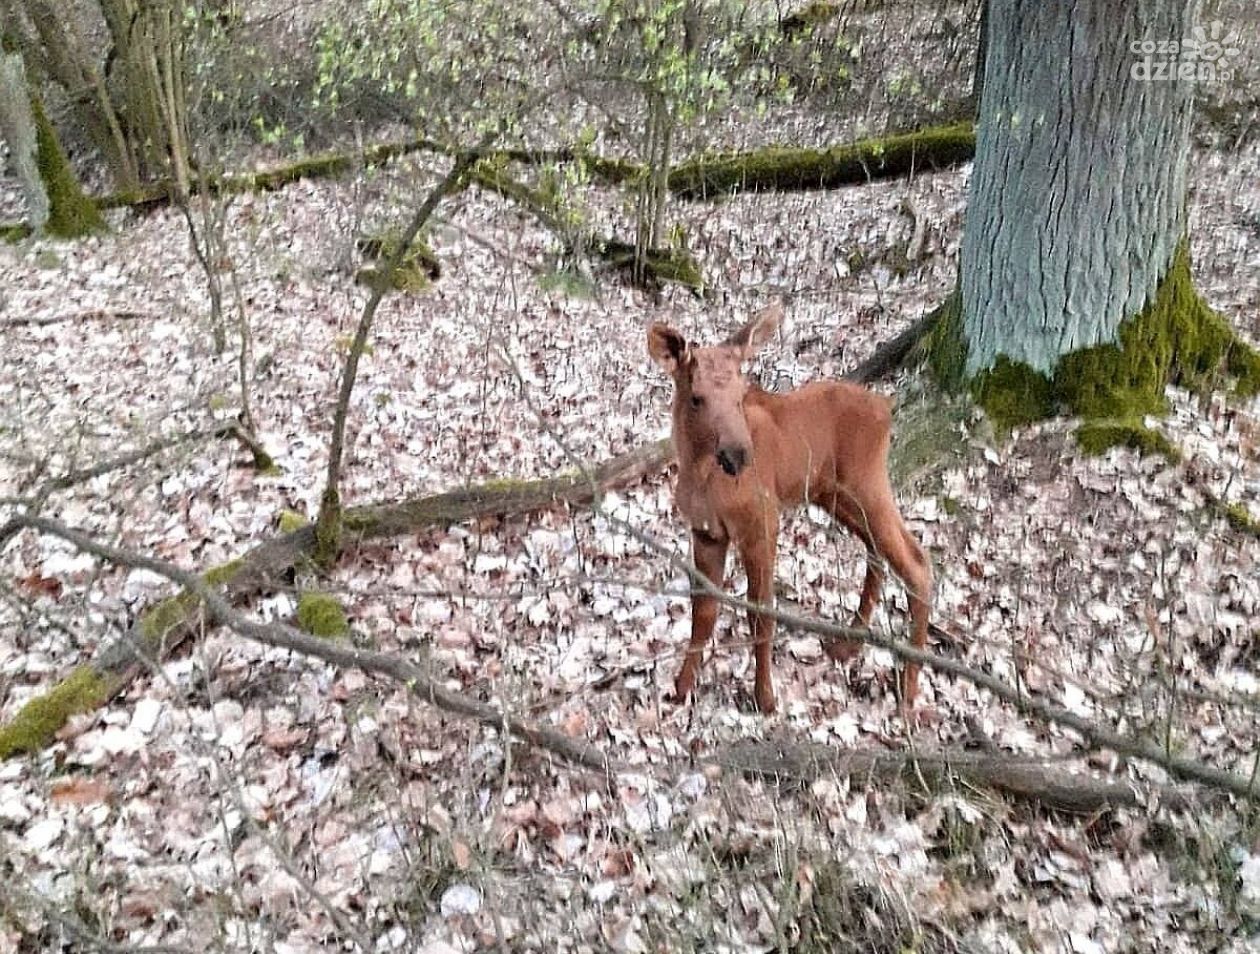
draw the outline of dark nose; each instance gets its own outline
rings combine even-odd
[[[741,447],[720,447],[717,452],[717,459],[724,472],[730,476],[736,476],[745,467],[747,458],[745,449]]]

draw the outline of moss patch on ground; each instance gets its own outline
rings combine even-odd
[[[350,631],[349,623],[344,609],[339,601],[331,594],[309,591],[300,594],[297,610],[297,622],[300,629],[314,636],[327,639],[340,639],[346,637]]]
[[[42,750],[52,742],[56,732],[74,715],[93,710],[106,702],[111,694],[105,679],[89,666],[81,666],[49,691],[29,701],[17,714],[9,724],[0,729],[0,759],[6,759],[18,754],[34,753]]]
[[[1220,508],[1223,516],[1227,523],[1236,531],[1260,538],[1260,521],[1253,517],[1248,509],[1244,504],[1236,502],[1234,503],[1221,503]]]
[[[302,514],[292,510],[285,509],[280,512],[278,520],[279,529],[286,534],[295,532],[308,524],[309,520]]]
[[[943,307],[943,316],[924,346],[935,375],[949,388],[966,387],[1001,431],[1065,412],[1085,420],[1077,435],[1082,448],[1093,454],[1120,444],[1147,453],[1160,453],[1176,461],[1180,456],[1173,444],[1143,424],[1145,415],[1161,415],[1167,411],[1166,385],[1172,383],[1203,394],[1233,380],[1234,393],[1246,397],[1260,393],[1260,354],[1237,336],[1227,321],[1208,306],[1194,288],[1187,244],[1181,243],[1153,300],[1137,315],[1120,326],[1118,341],[1067,354],[1049,378],[1020,362],[1000,358],[996,366],[964,382],[966,353],[960,305],[956,293]]]

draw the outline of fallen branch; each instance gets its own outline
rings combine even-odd
[[[1118,807],[1144,807],[1151,800],[1136,784],[1071,772],[1060,763],[1022,757],[1008,753],[953,750],[898,752],[840,749],[820,743],[795,743],[784,745],[750,740],[725,747],[704,761],[722,768],[807,784],[821,778],[849,778],[855,784],[904,780],[937,788],[959,783],[989,789],[1065,811],[1087,813]],[[1153,792],[1164,807],[1183,809],[1195,803],[1192,791],[1168,786],[1155,786]]]
[[[398,502],[351,507],[344,512],[347,540],[402,534],[436,526],[445,526],[482,517],[517,515],[556,505],[576,506],[590,503],[596,495],[638,480],[664,466],[669,457],[669,441],[656,441],[615,457],[595,469],[595,483],[585,477],[567,476],[531,481],[502,481]],[[64,680],[27,704],[9,725],[0,728],[0,758],[44,749],[71,715],[98,707],[119,693],[144,670],[142,659],[163,660],[177,647],[200,632],[203,620],[198,592],[189,589],[147,608],[123,636],[102,648],[93,660],[78,667]],[[208,586],[223,588],[224,600],[242,601],[284,583],[296,566],[310,558],[316,542],[313,524],[255,546],[242,557],[207,572],[200,578]],[[14,533],[42,518],[20,513],[5,525]]]
[[[51,316],[23,316],[0,322],[0,329],[10,329],[24,327],[44,327],[65,322],[83,322],[101,320],[156,320],[156,316],[151,313],[124,309],[116,310],[97,309],[88,311],[69,313]]]
[[[30,498],[40,506],[53,493],[67,489],[95,478],[138,463],[172,448],[212,438],[234,437],[253,454],[256,466],[263,469],[274,464],[259,443],[248,434],[238,422],[231,421],[214,428],[200,428],[157,440],[141,448],[120,454],[89,467],[73,470],[44,482]],[[0,551],[21,528],[17,521],[11,520],[0,526]],[[259,465],[260,453],[264,463]]]
[[[623,522],[616,521],[627,532],[661,552],[690,577],[693,586],[729,606],[769,616],[784,627],[814,634],[829,640],[855,640],[889,651],[904,662],[913,662],[961,679],[989,692],[1021,713],[1075,731],[1088,745],[1154,764],[1176,777],[1201,784],[1249,800],[1256,800],[1260,793],[1257,777],[1244,777],[1180,755],[1175,755],[1167,748],[1142,738],[1126,736],[1086,719],[1063,707],[1028,693],[987,673],[959,661],[938,655],[872,629],[840,625],[784,612],[731,595],[716,587],[693,567]]]
[[[167,562],[123,551],[98,541],[47,517],[19,517],[29,527],[70,542],[80,550],[118,565],[151,571],[179,585],[196,600],[197,614],[209,622],[227,626],[238,634],[265,645],[297,652],[345,668],[356,668],[368,673],[385,676],[407,687],[412,694],[446,712],[474,720],[483,725],[508,732],[529,743],[549,751],[575,765],[606,773],[613,769],[609,759],[595,747],[554,730],[533,725],[491,705],[439,686],[424,669],[403,659],[315,637],[281,623],[262,624],[233,609],[214,584]],[[5,747],[0,732],[0,757],[12,754]]]
[[[869,357],[852,370],[842,375],[844,379],[863,384],[871,384],[904,366],[914,349],[931,331],[939,322],[944,312],[944,306],[939,306],[893,338],[877,347]]]

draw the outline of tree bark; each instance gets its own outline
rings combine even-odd
[[[908,753],[855,749],[837,749],[832,745],[809,743],[779,744],[751,741],[721,747],[708,761],[728,770],[744,771],[797,784],[807,784],[824,777],[848,778],[854,786],[900,780],[940,788],[957,784],[987,788],[1063,811],[1090,813],[1118,807],[1143,807],[1150,798],[1132,782],[1103,778],[1075,772],[1065,765],[1003,752],[932,750]],[[1154,785],[1153,793],[1165,807],[1183,809],[1195,803],[1195,793],[1184,788]]]
[[[42,230],[49,217],[49,198],[40,177],[37,159],[37,129],[27,90],[26,74],[21,53],[8,53],[0,50],[0,134],[9,146],[9,162],[22,187],[31,226],[36,233]]]
[[[1192,97],[1191,82],[1142,82],[1132,77],[1132,43],[1146,38],[1175,39],[1191,35],[1194,0],[1155,0],[1139,5],[1090,0],[1048,4],[1011,0],[992,0],[987,69],[961,259],[962,324],[968,346],[967,375],[992,368],[1000,354],[1047,375],[1067,353],[1116,340],[1120,323],[1141,311],[1168,270],[1186,227],[1186,177]]]
[[[935,368],[948,385],[967,384],[1001,430],[1067,410],[1086,420],[1076,436],[1088,452],[1121,442],[1145,451],[1167,450],[1142,419],[1166,409],[1165,385],[1172,383],[1207,392],[1231,376],[1243,396],[1260,392],[1260,357],[1196,293],[1191,276],[1187,234],[1186,196],[1192,88],[1183,71],[1201,61],[1172,60],[1165,72],[1133,50],[1144,41],[1169,42],[1192,36],[1198,0],[1153,0],[1137,5],[1091,0],[1040,5],[1026,0],[989,0],[985,77],[960,263],[959,293],[930,350]]]

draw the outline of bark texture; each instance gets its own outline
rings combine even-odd
[[[1147,0],[1134,4],[1089,0],[1044,4],[1018,0],[991,0],[976,154],[961,261],[962,325],[968,348],[965,371],[969,377],[994,366],[1000,355],[1048,375],[1064,354],[1116,340],[1120,324],[1143,309],[1169,268],[1185,230],[1186,165],[1192,98],[1191,82],[1135,79],[1133,40],[1174,40],[1190,36],[1196,13],[1196,0]]]

